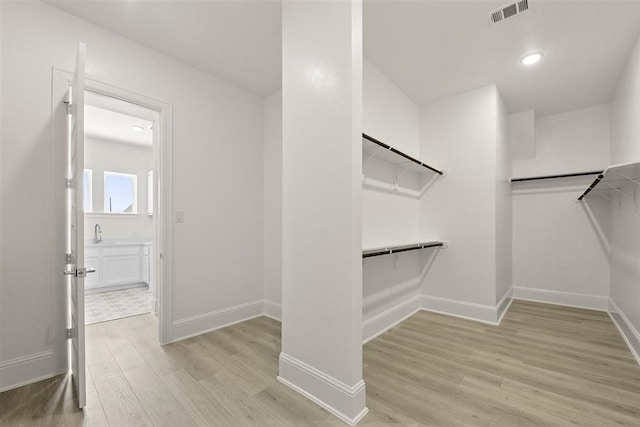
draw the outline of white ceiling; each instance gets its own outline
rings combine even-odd
[[[496,82],[510,113],[534,108],[539,116],[597,104],[609,101],[614,87],[640,31],[640,0],[570,1],[530,0],[530,11],[492,27],[489,22],[488,11],[505,4],[506,0],[429,1],[390,1],[364,0],[364,48],[366,57],[418,103],[423,104]],[[51,4],[145,45],[261,95],[273,93],[281,87],[281,3],[277,1],[200,1],[178,0],[167,1],[131,0],[46,0]],[[534,67],[525,68],[518,60],[530,50],[544,50],[544,60]]]
[[[151,122],[130,116],[96,107],[86,105],[85,108],[85,135],[111,141],[151,147],[153,140],[153,130],[149,128],[152,124]],[[134,131],[131,126],[139,126],[144,129],[141,131]]]
[[[563,1],[529,0],[530,10],[496,25],[489,24],[488,12],[505,4],[506,0],[494,1],[478,1],[366,2],[364,10],[364,48],[366,57],[419,104],[429,103],[448,96],[494,83],[498,86],[509,112],[514,113],[534,108],[537,115],[545,115],[608,102],[640,31],[640,1]],[[519,62],[525,53],[537,50],[545,51],[543,60],[534,66],[526,67]]]
[[[86,92],[85,101],[85,136],[128,144],[151,147],[153,142],[153,130],[154,118],[157,122],[157,113],[140,106],[90,92]],[[144,129],[140,131],[134,130],[132,126],[138,126]]]
[[[268,95],[278,90],[281,85],[281,3],[277,1],[256,0],[232,1],[213,1],[173,0],[169,1],[131,0],[44,0],[50,4],[137,42],[263,96]]]

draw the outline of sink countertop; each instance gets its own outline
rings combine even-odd
[[[152,241],[148,240],[115,240],[108,239],[98,243],[96,243],[91,239],[85,239],[85,247],[91,247],[114,246],[125,246],[148,245],[152,245]]]

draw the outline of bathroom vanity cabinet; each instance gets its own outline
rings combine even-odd
[[[85,280],[85,289],[86,293],[102,292],[130,287],[137,285],[147,284],[151,286],[151,244],[144,242],[102,242],[96,244],[92,243],[85,246],[85,264],[87,268],[93,268],[97,271],[92,274],[88,274]]]

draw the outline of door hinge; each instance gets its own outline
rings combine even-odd
[[[66,331],[66,338],[68,339],[72,339],[73,337],[73,329],[71,328],[67,328]]]
[[[73,98],[73,92],[72,94],[73,87],[71,86],[70,85],[65,96],[64,103],[66,106],[67,114],[72,114]]]
[[[66,179],[65,182],[66,189],[71,189],[72,187],[73,182],[72,179]]]
[[[67,265],[73,264],[75,263],[73,254],[71,253],[66,253],[65,256],[65,260]]]

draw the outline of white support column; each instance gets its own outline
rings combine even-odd
[[[283,4],[283,223],[282,350],[279,363],[279,380],[311,399],[353,426],[366,414],[365,387],[362,378],[362,316],[361,205],[362,59],[362,3],[358,1],[327,2],[323,1],[300,2],[292,1]]]

